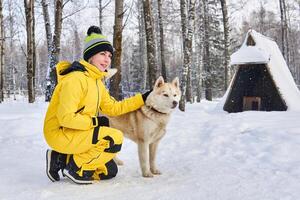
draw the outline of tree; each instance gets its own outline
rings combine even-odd
[[[134,37],[135,34],[132,34],[132,36],[129,36],[127,40],[130,38],[131,42],[124,42],[124,49],[130,49],[131,51],[128,50],[124,51],[124,57],[122,57],[128,61],[122,66],[128,66],[128,74],[129,72],[128,80],[130,80],[130,87],[127,87],[128,89],[130,88],[130,92],[141,92],[146,90],[148,84],[147,83],[147,74],[146,45],[145,34],[143,12],[143,8],[142,1],[140,0],[138,2],[137,0],[135,7],[137,10],[136,20],[138,21],[137,30],[138,34],[138,38]]]
[[[204,38],[203,31],[204,33],[203,22],[203,13],[204,13],[203,9],[203,5],[202,1],[198,1],[195,10],[196,8],[196,13],[199,13],[196,15],[195,24],[195,33],[196,31],[195,38],[195,50],[196,58],[195,62],[196,68],[196,85],[196,97],[197,95],[196,101],[199,102],[201,101],[202,95],[202,78],[203,58],[203,50],[204,52],[203,43]]]
[[[230,42],[229,35],[229,26],[228,17],[227,4],[226,0],[220,0],[222,9],[223,19],[224,37],[224,73],[224,91],[226,91],[228,86],[228,77],[229,59],[229,40]]]
[[[189,90],[191,90],[189,82],[190,77],[189,72],[191,67],[192,53],[192,40],[194,27],[195,11],[195,1],[193,0],[189,0],[189,9],[187,9],[187,4],[186,0],[181,0],[180,2],[181,18],[182,35],[183,47],[183,55],[184,53],[183,60],[183,65],[184,63],[183,69],[181,85],[182,94],[181,99],[179,105],[179,109],[183,111],[185,111],[185,101],[187,92],[189,86]],[[190,97],[188,101],[191,101]]]
[[[147,55],[146,45],[145,28],[145,24],[143,8],[143,4],[142,0],[138,0],[137,2],[138,16],[138,33],[139,37],[138,44],[137,56],[139,57],[139,61],[140,69],[136,71],[138,72],[142,71],[142,73],[138,74],[137,72],[136,76],[137,77],[141,78],[142,82],[141,81],[142,87],[141,87],[144,91],[148,87],[146,86],[150,84],[146,82],[148,81],[147,77],[147,68],[148,70],[147,61]]]
[[[158,20],[159,24],[160,40],[160,49],[161,63],[161,67],[162,75],[165,81],[167,81],[167,73],[165,61],[165,48],[164,35],[164,31],[162,15],[162,0],[159,0],[157,1],[158,5]]]
[[[99,9],[98,7],[99,13],[99,26],[102,31],[103,17],[102,11],[103,12],[102,0],[99,0]]]
[[[122,41],[123,21],[124,12],[123,9],[123,0],[117,0],[119,1],[115,1],[115,19],[114,26],[113,45],[115,49],[115,50],[113,58],[112,65],[114,68],[118,69],[118,73],[111,79],[111,83],[110,88],[111,95],[117,99],[121,99],[122,97],[122,91],[120,86],[121,80],[121,70],[122,50]]]
[[[25,11],[26,19],[26,23],[27,43],[27,58],[26,56],[27,64],[27,77],[28,97],[28,102],[32,104],[35,100],[34,76],[35,72],[34,73],[35,67],[35,62],[34,64],[35,59],[34,50],[35,46],[33,45],[35,44],[34,39],[35,41],[34,34],[34,0],[24,0]]]
[[[49,59],[48,57],[48,66],[49,64],[46,80],[46,88],[45,99],[46,101],[50,101],[53,92],[56,85],[57,80],[56,79],[56,71],[55,66],[57,63],[59,59],[60,51],[60,43],[62,27],[62,20],[63,0],[56,0],[55,3],[55,21],[54,34],[52,39],[51,26],[48,9],[48,5],[46,1],[47,0],[41,0],[41,1],[43,8],[44,21],[45,25],[48,50]]]
[[[204,64],[204,71],[205,75],[204,78],[205,94],[205,98],[210,101],[212,101],[212,84],[211,75],[210,56],[210,45],[209,40],[210,42],[209,27],[209,20],[208,13],[206,12],[208,8],[208,4],[207,0],[203,0],[204,18],[204,56],[203,60]]]
[[[102,28],[103,24],[103,11],[111,2],[111,0],[108,1],[108,3],[107,1],[105,5],[101,4],[104,2],[101,0],[99,0],[98,3],[99,19],[99,26],[102,31],[103,26]]]
[[[42,7],[43,11],[43,15],[45,27],[46,36],[47,46],[48,54],[49,56],[51,52],[52,46],[52,36],[51,25],[49,13],[48,7],[48,3],[47,0],[41,0]],[[49,57],[49,64],[50,62],[50,56]]]
[[[16,53],[16,46],[14,43],[15,38],[17,30],[15,17],[16,17],[14,6],[15,1],[14,3],[12,0],[8,0],[10,1],[7,1],[7,7],[8,15],[6,19],[7,23],[7,32],[9,35],[7,36],[8,42],[7,50],[6,51],[8,55],[15,55]],[[17,63],[15,57],[11,56],[10,57],[10,58],[6,60],[7,71],[6,74],[6,83],[7,85],[6,89],[7,93],[7,97],[10,98],[10,93],[12,89],[14,100],[16,100],[16,96],[17,88],[16,90],[17,82],[17,71],[18,73],[17,67]]]
[[[3,69],[4,63],[4,33],[3,16],[3,4],[2,0],[0,0],[0,103],[4,101],[4,79],[4,73]]]
[[[143,2],[144,19],[145,23],[146,41],[147,47],[147,51],[148,71],[148,77],[150,86],[151,88],[154,84],[156,80],[157,70],[156,51],[156,46],[154,36],[153,18],[152,14],[150,0],[142,0]]]
[[[286,4],[285,0],[279,0],[280,8],[281,27],[281,31],[282,47],[282,53],[289,67],[289,47],[288,28],[287,11]]]

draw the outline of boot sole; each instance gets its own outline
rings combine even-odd
[[[72,181],[77,184],[85,185],[94,183],[96,181],[92,180],[79,180],[75,179],[72,175],[69,174],[69,171],[64,169],[63,171],[63,175],[67,177]]]
[[[48,177],[52,182],[56,182],[57,180],[54,179],[51,175],[49,171],[50,171],[50,166],[51,154],[51,150],[48,149],[46,153],[46,173]]]

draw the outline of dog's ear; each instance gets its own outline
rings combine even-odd
[[[175,87],[179,88],[179,78],[177,77],[173,79],[172,83]]]
[[[107,69],[107,77],[106,75],[105,80],[108,80],[109,79],[116,74],[118,70],[115,68],[111,68]]]
[[[156,81],[154,87],[155,88],[159,88],[160,87],[165,83],[163,78],[161,75]]]

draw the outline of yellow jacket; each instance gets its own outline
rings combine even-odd
[[[78,130],[89,130],[97,126],[92,122],[92,118],[98,116],[99,112],[100,112],[109,116],[115,116],[127,113],[135,110],[141,107],[144,103],[142,96],[140,93],[134,96],[118,102],[110,96],[102,81],[102,80],[107,74],[106,72],[102,72],[94,66],[83,60],[75,65],[65,61],[59,62],[56,67],[57,69],[58,83],[55,89],[45,117],[44,126],[44,133],[49,133],[62,128],[66,128]]]

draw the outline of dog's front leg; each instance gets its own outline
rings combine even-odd
[[[162,173],[156,168],[156,154],[159,141],[158,143],[158,141],[149,145],[150,147],[150,169],[152,173],[158,175]]]
[[[150,170],[149,161],[149,144],[147,144],[144,142],[138,142],[138,150],[140,165],[143,177],[153,177],[153,175]]]

